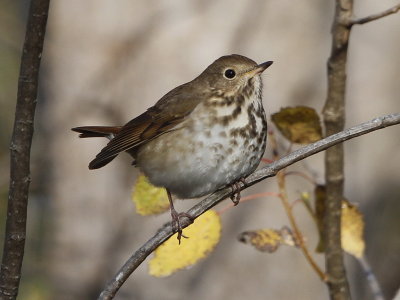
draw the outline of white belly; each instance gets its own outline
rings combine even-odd
[[[261,120],[256,120],[257,133],[262,135],[261,140],[256,138],[248,139],[242,136],[231,136],[232,125],[236,128],[241,128],[250,122],[245,109],[228,127],[218,124],[206,123],[202,117],[196,118],[194,122],[177,130],[166,133],[142,146],[139,150],[136,161],[138,166],[154,185],[168,188],[174,194],[181,199],[199,197],[209,194],[226,185],[231,184],[247,176],[257,168],[265,149],[266,131]],[[200,106],[198,114],[202,115]]]

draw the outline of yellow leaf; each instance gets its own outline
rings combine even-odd
[[[364,225],[363,216],[356,206],[352,205],[348,200],[344,199],[342,202],[342,206],[341,213],[342,211],[341,228],[341,241],[343,250],[352,255],[358,258],[362,258],[365,248],[365,243],[363,237]],[[316,251],[321,252],[325,252],[325,244],[323,230],[323,226],[325,210],[326,194],[326,188],[322,185],[318,185],[315,190],[315,215],[317,222],[320,239]]]
[[[170,238],[156,249],[154,256],[149,262],[149,274],[156,277],[163,277],[168,276],[181,269],[194,265],[199,260],[205,257],[214,249],[220,238],[221,226],[219,215],[215,211],[211,210],[205,213],[198,218],[188,227],[184,229],[184,234],[190,238],[186,239],[183,239],[181,244],[179,245],[175,235]]]
[[[297,244],[290,229],[288,227],[284,227],[280,230],[268,229],[264,229],[249,231],[244,232],[239,235],[238,240],[246,244],[250,244],[255,247],[259,251],[272,253],[276,251],[281,244],[293,246],[297,246]]]
[[[342,210],[341,233],[342,247],[344,251],[360,259],[363,256],[365,248],[365,243],[363,238],[364,226],[363,216],[356,206],[351,204],[349,201],[346,200],[342,202]]]
[[[136,208],[136,212],[141,215],[146,215],[159,214],[165,211],[169,208],[169,203],[167,194],[165,189],[156,187],[152,185],[144,175],[140,175],[137,180],[132,194],[132,199],[135,204]]]
[[[272,115],[271,118],[273,122],[277,127],[280,132],[289,140],[294,143],[306,144],[314,142],[320,140],[322,137],[322,130],[319,117],[315,110],[309,107],[301,106],[296,107],[292,107],[282,108],[279,112]]]

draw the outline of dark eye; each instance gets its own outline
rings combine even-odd
[[[236,75],[236,72],[232,69],[227,69],[224,74],[225,77],[229,79],[233,79]]]

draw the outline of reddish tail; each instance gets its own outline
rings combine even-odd
[[[84,127],[79,127],[73,128],[70,130],[80,133],[79,137],[81,138],[100,137],[105,137],[111,139],[118,133],[119,133],[122,127],[123,126],[82,126]]]
[[[115,135],[119,133],[122,127],[123,126],[82,126],[84,127],[79,127],[73,128],[70,130],[80,133],[79,137],[82,138],[101,137],[105,137],[111,140],[115,137]],[[113,156],[112,156],[105,160],[102,160],[100,163],[96,161],[96,159],[89,164],[89,169],[95,169],[100,168],[104,166],[114,159],[117,155],[117,154]]]

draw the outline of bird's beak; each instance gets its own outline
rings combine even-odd
[[[258,65],[253,69],[247,72],[247,74],[250,76],[248,77],[253,77],[261,73],[265,70],[270,66],[272,65],[273,61],[269,61],[262,63]]]

